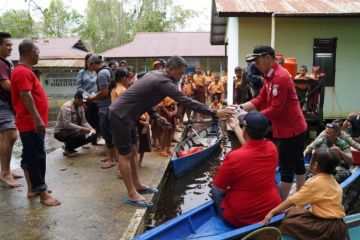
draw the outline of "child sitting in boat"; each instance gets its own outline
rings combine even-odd
[[[212,190],[212,195],[215,202],[218,207],[218,212],[224,219],[228,223],[236,227],[244,226],[261,221],[268,212],[282,201],[275,183],[275,172],[278,162],[278,153],[274,144],[269,140],[265,138],[268,129],[269,123],[268,119],[261,113],[255,110],[247,113],[243,118],[242,124],[246,127],[242,131],[240,124],[237,118],[230,116],[228,118],[229,125],[242,143],[244,138],[244,145],[240,148],[231,151],[225,158],[214,180],[214,186]]]
[[[346,239],[346,227],[343,221],[345,214],[344,208],[341,203],[343,193],[341,188],[335,179],[333,175],[336,170],[336,166],[340,163],[340,157],[328,148],[321,147],[315,151],[316,162],[315,167],[317,174],[311,178],[302,186],[300,190],[289,197],[282,203],[270,211],[264,218],[263,223],[266,225],[273,216],[293,206],[297,206],[287,211],[285,219],[281,223],[280,229],[283,234],[291,236],[297,239],[310,239],[314,240],[319,239]],[[306,204],[311,204],[310,209],[302,209]]]

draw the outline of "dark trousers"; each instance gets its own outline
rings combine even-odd
[[[221,204],[223,200],[225,195],[218,190],[215,186],[212,186],[211,191],[210,189],[211,196],[215,204],[217,214],[221,217],[223,216],[223,210],[221,206]]]
[[[86,144],[94,141],[94,138],[96,141],[96,135],[93,135],[87,138],[86,139],[86,134],[73,130],[61,130],[61,131],[54,134],[54,138],[60,141],[65,143],[65,149],[71,151],[75,150],[77,148]]]
[[[46,156],[45,149],[44,145],[45,133],[40,134],[32,132],[21,132],[20,136],[23,147],[22,153],[21,168],[27,171],[29,175],[30,181],[32,188],[31,190],[35,192],[41,192],[46,190],[47,186],[45,182],[46,162]]]
[[[85,116],[87,121],[96,131],[96,135],[99,136],[100,136],[100,128],[99,113],[97,103],[87,103],[86,105],[87,107],[85,112]],[[97,143],[97,139],[96,138],[90,143],[95,144]]]

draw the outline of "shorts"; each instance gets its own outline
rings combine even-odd
[[[132,119],[126,118],[120,118],[114,113],[110,111],[109,112],[109,120],[111,124],[112,134],[113,132],[115,146],[116,146],[119,152],[119,154],[123,155],[127,155],[131,153],[133,145],[137,144],[139,142],[139,138],[136,123],[131,120]]]
[[[306,135],[306,131],[300,135],[290,138],[282,139],[278,139],[279,164],[279,170],[281,177],[281,182],[292,183],[294,179],[294,175],[302,175],[306,173],[304,161],[303,151],[304,151]]]
[[[108,115],[107,115],[100,113],[100,128],[101,134],[105,141],[107,148],[111,148],[114,146],[113,142],[113,138],[110,125],[108,118]]]
[[[8,130],[12,129],[16,130],[15,119],[13,110],[10,107],[7,101],[0,100],[0,132],[5,131],[3,130]]]

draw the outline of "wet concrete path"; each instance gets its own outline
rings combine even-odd
[[[104,156],[104,150],[102,146],[92,147],[86,150],[79,148],[79,156],[72,158],[63,157],[61,148],[47,155],[47,168],[46,181],[53,192],[53,196],[62,202],[61,206],[53,207],[47,207],[39,203],[39,197],[30,200],[26,198],[27,189],[24,179],[18,180],[23,186],[16,189],[10,189],[1,183],[0,188],[0,239],[12,240],[19,239],[107,239],[120,239],[127,227],[137,208],[121,203],[127,196],[123,181],[117,178],[115,173],[116,167],[104,170],[100,168],[100,161]],[[140,169],[140,175],[145,184],[155,187],[159,184],[168,164],[169,158],[160,157],[158,153],[146,153],[143,163],[144,167]],[[22,174],[20,169],[15,170]]]

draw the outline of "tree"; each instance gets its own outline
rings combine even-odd
[[[77,30],[84,41],[86,39],[95,52],[102,52],[128,42],[131,39],[128,31],[129,23],[128,13],[124,11],[124,1],[112,0],[89,0],[88,2],[86,19],[83,24],[80,25]]]
[[[43,32],[45,36],[50,36],[61,37],[68,36],[76,26],[80,24],[82,20],[82,16],[74,10],[68,11],[65,7],[62,0],[51,0],[49,7],[43,11]]]
[[[196,15],[195,11],[189,10],[184,10],[181,6],[177,5],[174,6],[172,0],[138,0],[134,13],[132,17],[133,21],[132,29],[134,34],[137,32],[159,32],[180,30],[184,25],[188,19]]]
[[[38,36],[38,29],[35,27],[36,25],[34,21],[28,12],[24,10],[14,11],[16,10],[9,10],[4,13],[0,18],[0,29],[2,29],[2,31],[9,32],[12,36],[13,37],[17,38],[34,37]]]

